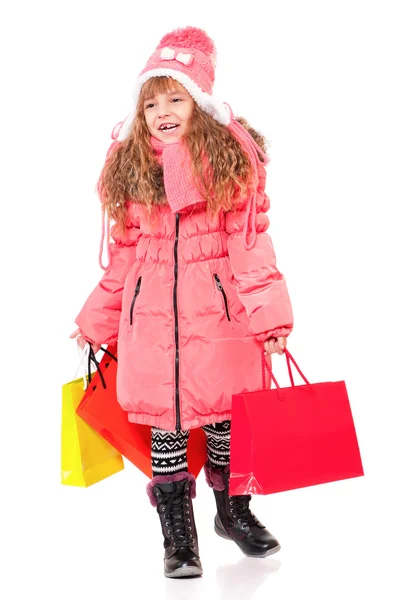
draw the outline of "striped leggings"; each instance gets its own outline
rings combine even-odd
[[[189,430],[177,432],[175,431],[168,431],[152,427],[151,439],[152,445],[151,451],[153,476],[169,474],[188,470],[187,455],[187,447],[189,436]],[[211,465],[215,467],[225,466],[230,462],[230,420],[221,422],[203,426],[202,428],[206,434],[208,459]]]

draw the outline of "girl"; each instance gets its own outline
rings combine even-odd
[[[262,389],[262,354],[282,353],[294,322],[284,276],[277,270],[271,238],[267,233],[269,200],[264,191],[267,161],[263,139],[244,119],[235,119],[229,106],[217,100],[212,93],[216,53],[214,44],[203,30],[187,26],[165,35],[137,79],[132,113],[117,126],[98,185],[105,220],[113,219],[108,246],[109,262],[104,274],[76,318],[78,329],[71,334],[82,348],[89,341],[96,353],[101,345],[118,342],[117,396],[130,421],[151,426],[153,477],[146,490],[159,515],[164,539],[164,570],[166,577],[183,577],[202,574],[192,501],[195,496],[195,479],[188,469],[186,454],[189,430],[202,426],[207,436],[208,461],[205,466],[206,481],[213,489],[217,507],[215,530],[220,536],[234,541],[247,556],[265,557],[279,550],[279,543],[249,509],[250,496],[229,496],[229,448],[232,393]]]

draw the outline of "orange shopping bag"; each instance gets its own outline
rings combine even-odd
[[[95,373],[77,410],[77,414],[124,456],[134,464],[151,479],[152,477],[151,450],[151,426],[132,423],[128,420],[126,412],[117,401],[116,391],[117,345],[101,350],[105,351]],[[187,451],[188,467],[190,472],[197,477],[207,458],[206,437],[201,427],[190,431]],[[97,362],[93,353],[90,358]]]

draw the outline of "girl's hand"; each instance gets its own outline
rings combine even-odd
[[[276,338],[271,338],[264,343],[264,349],[266,354],[271,354],[276,352],[280,355],[284,354],[284,349],[287,345],[287,337],[284,336]]]
[[[77,343],[80,348],[84,350],[85,344],[86,346],[87,341],[83,336],[81,331],[79,327],[78,329],[71,333],[72,334],[68,337],[72,339],[76,338]],[[92,343],[92,346],[94,354],[95,354],[99,351],[101,346],[100,344]]]

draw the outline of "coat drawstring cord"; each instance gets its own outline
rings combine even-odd
[[[247,250],[253,248],[256,242],[256,191],[259,183],[258,164],[264,166],[269,162],[269,158],[259,146],[248,132],[235,118],[229,104],[225,102],[230,112],[231,121],[228,127],[247,153],[253,168],[254,174],[254,189],[251,189],[244,220],[244,229],[243,231],[244,243]],[[260,162],[257,153],[258,153],[264,161]],[[250,231],[251,239],[249,242],[249,222],[250,224]]]
[[[105,271],[111,266],[112,258],[111,258],[109,234],[110,229],[109,222],[109,217],[107,211],[102,207],[102,229],[100,245],[99,260],[99,264],[101,268]],[[102,259],[104,247],[104,241],[106,237],[107,249],[107,257],[108,265],[104,266]]]

